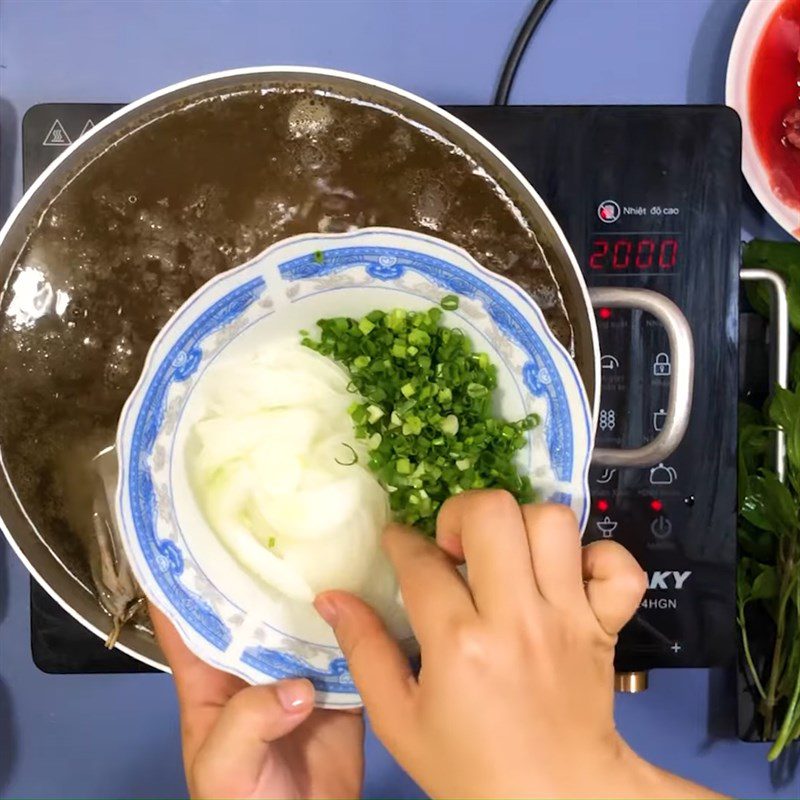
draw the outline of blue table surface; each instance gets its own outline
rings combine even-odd
[[[49,101],[121,102],[181,79],[221,69],[264,64],[308,64],[354,71],[388,81],[440,103],[489,103],[508,47],[529,5],[521,0],[458,2],[451,0],[298,0],[286,2],[174,0],[170,2],[0,0],[0,103],[3,149],[0,214],[3,218],[21,195],[20,119],[30,105]],[[30,654],[27,573],[4,542],[0,544],[0,796],[165,797],[186,795],[180,759],[177,711],[170,678],[162,675],[51,676],[37,671]],[[744,0],[557,0],[541,25],[522,63],[511,98],[516,103],[637,103],[670,104],[722,102],[726,56]],[[768,767],[765,745],[740,743],[734,736],[732,677],[722,670],[656,670],[648,693],[617,698],[617,720],[622,733],[641,754],[664,767],[738,797],[798,797],[800,778]],[[366,797],[418,797],[422,795],[370,734],[367,741]],[[783,236],[750,198],[745,210],[744,235]]]

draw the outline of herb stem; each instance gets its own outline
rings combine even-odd
[[[740,600],[738,603],[738,620],[740,627],[744,655],[747,666],[754,685],[762,700],[766,700],[766,694],[753,660],[749,643],[749,637],[747,631],[744,610],[744,605]]]
[[[776,739],[768,754],[768,761],[775,761],[789,742],[797,736],[800,729],[800,671],[795,677],[794,689],[780,729],[777,734]],[[800,609],[800,582],[796,584],[795,599],[796,606]]]
[[[787,744],[798,735],[798,729],[800,725],[800,692],[800,673],[797,674],[793,693],[789,705],[784,717],[782,725],[777,735],[774,743],[770,749],[767,757],[769,761],[773,761],[777,759]]]
[[[777,699],[777,693],[783,658],[783,649],[785,634],[787,608],[791,595],[792,584],[794,577],[786,566],[794,563],[793,555],[794,543],[783,540],[779,548],[778,561],[779,568],[783,567],[780,582],[776,626],[776,636],[773,651],[766,697],[764,703],[764,739],[771,740],[774,736],[774,718]],[[783,553],[784,545],[789,545],[790,553]]]

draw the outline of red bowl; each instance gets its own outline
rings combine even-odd
[[[757,0],[749,3],[742,17],[733,42],[728,65],[726,92],[726,102],[738,112],[742,120],[743,136],[742,169],[751,189],[767,211],[779,224],[796,238],[800,239],[800,149],[789,141],[795,136],[800,140],[800,120],[795,135],[786,124],[787,115],[795,109],[800,119],[800,64],[797,57],[800,46],[800,0]]]

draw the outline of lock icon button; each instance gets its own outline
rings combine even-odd
[[[667,377],[671,375],[671,362],[668,354],[664,352],[659,352],[656,356],[653,365],[653,375],[659,377]]]

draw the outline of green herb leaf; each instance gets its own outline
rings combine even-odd
[[[761,474],[749,477],[744,500],[741,507],[741,514],[751,523],[762,529],[779,533],[783,531],[796,529],[798,522],[798,503],[790,491],[774,474],[762,469]]]
[[[759,267],[773,270],[782,276],[787,284],[790,323],[794,329],[800,332],[800,242],[772,242],[760,240],[752,240],[744,246],[742,258],[744,267]],[[763,316],[768,317],[770,304],[770,288],[762,282],[748,282],[746,286],[746,294],[754,308]]]
[[[739,421],[738,452],[738,500],[740,507],[743,503],[747,488],[748,476],[755,473],[766,464],[766,459],[771,451],[771,432],[765,421],[763,414],[757,409],[745,403],[740,403],[738,411]]]
[[[800,389],[800,343],[795,348],[791,356],[789,366],[789,380],[790,384],[795,390]]]
[[[775,739],[767,758],[774,761],[792,739],[800,738],[800,346],[791,357],[789,382],[793,390],[776,389],[768,408],[768,419],[764,419],[757,410],[746,406],[740,408],[739,460],[740,522],[738,533],[739,557],[737,568],[737,617],[741,631],[742,653],[760,700],[759,705],[764,739]],[[800,243],[752,241],[745,246],[742,259],[745,266],[771,269],[781,274],[787,284],[790,322],[796,330],[800,330]],[[784,430],[787,444],[786,485],[768,468],[772,449],[772,435],[776,427]],[[756,310],[766,316],[769,311],[770,291],[766,285],[749,283],[746,293]],[[765,653],[766,672],[760,674],[753,658],[752,643],[765,640],[763,634],[774,640]],[[753,625],[763,626],[763,610],[770,615],[772,628],[754,635]],[[745,606],[753,602],[761,609],[745,614]]]
[[[792,469],[800,471],[800,388],[793,392],[777,386],[769,407],[769,415],[771,420],[785,432],[787,456]]]
[[[776,570],[774,566],[761,564],[759,571],[752,584],[752,588],[750,594],[750,600],[772,600],[777,596],[778,590],[778,580]]]
[[[776,386],[769,408],[769,417],[775,424],[785,430],[792,426],[794,422],[800,418],[800,392],[794,392]]]
[[[748,486],[744,493],[743,499],[740,505],[740,513],[750,523],[761,529],[771,531],[775,530],[771,520],[764,510],[765,506],[763,496],[757,491],[754,492],[748,481]]]
[[[795,331],[800,332],[800,268],[798,268],[794,275],[787,280],[787,298],[789,314],[789,320],[791,325]]]
[[[742,525],[738,531],[738,540],[741,558],[749,557],[758,562],[774,563],[776,555],[776,545],[777,539],[774,532]]]

